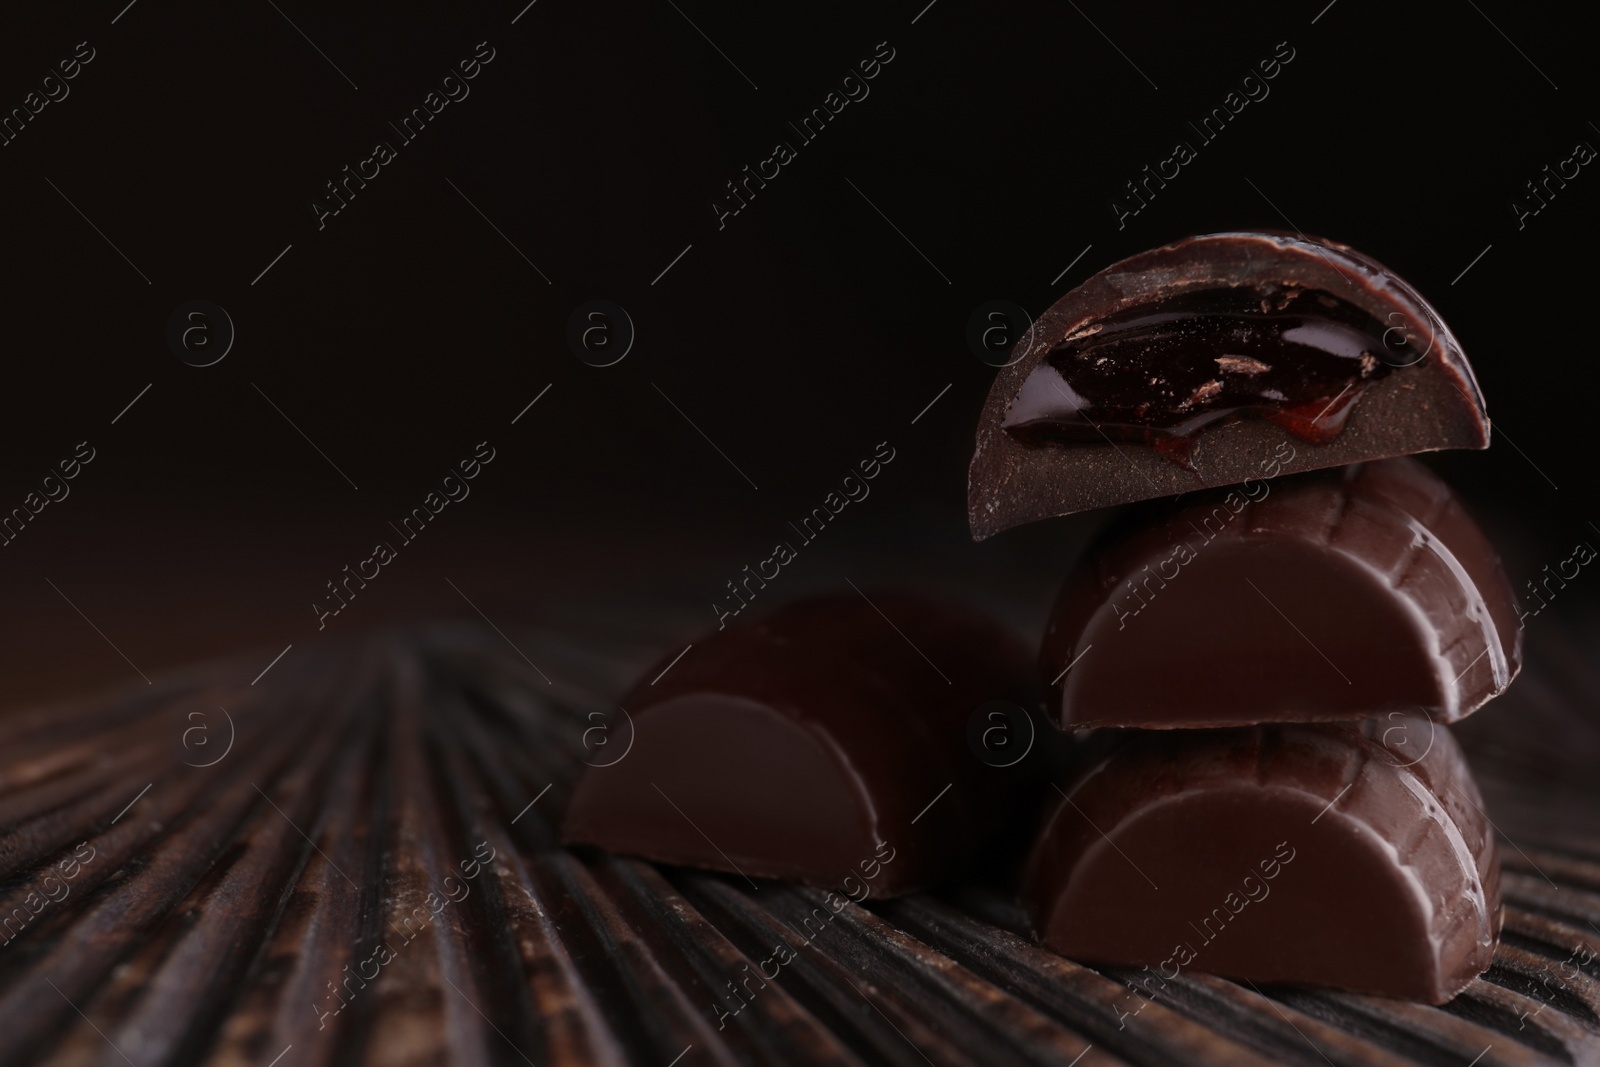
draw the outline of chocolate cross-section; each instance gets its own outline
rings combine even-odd
[[[1339,243],[1280,232],[1232,232],[1193,237],[1126,259],[1093,276],[1052,305],[1018,341],[1013,362],[998,374],[983,411],[969,473],[969,521],[978,539],[1033,520],[1280,474],[1440,449],[1488,447],[1489,426],[1481,394],[1460,345],[1430,305],[1410,285],[1373,259]]]

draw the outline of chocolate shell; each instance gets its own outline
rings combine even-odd
[[[1417,460],[1405,457],[1272,481],[1257,481],[1132,510],[1102,534],[1064,584],[1047,628],[1039,665],[1052,709],[1064,726],[1212,727],[1270,722],[1352,719],[1398,711],[1423,712],[1439,723],[1458,721],[1506,689],[1522,667],[1522,635],[1514,595],[1494,550],[1453,491]]]
[[[1503,919],[1496,843],[1475,784],[1452,737],[1426,719],[1398,716],[1355,724],[1270,725],[1233,730],[1121,732],[1068,790],[1037,840],[1024,879],[1023,900],[1044,943],[1074,960],[1143,967],[1135,981],[1151,999],[1182,973],[1204,972],[1257,982],[1295,982],[1437,1003],[1448,1001],[1490,965]]]
[[[1009,767],[988,766],[968,745],[968,723],[980,706],[996,699],[1032,707],[1033,684],[1026,651],[1007,630],[966,609],[907,595],[850,593],[791,604],[753,625],[732,627],[698,639],[680,663],[654,665],[621,701],[633,726],[635,740],[626,759],[589,767],[576,785],[562,828],[563,840],[669,863],[836,888],[849,877],[877,896],[897,895],[935,882],[969,865],[982,850],[1015,834],[1039,781],[1037,752]]]
[[[969,476],[969,520],[976,540],[1034,520],[1281,474],[1448,448],[1487,448],[1491,434],[1482,396],[1460,345],[1430,305],[1411,286],[1376,261],[1340,243],[1282,233],[1232,232],[1193,237],[1126,259],[1096,274],[1048,308],[1018,342],[1012,362],[998,373],[981,416]]]

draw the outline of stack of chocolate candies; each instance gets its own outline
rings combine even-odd
[[[1488,446],[1489,426],[1474,375],[1454,338],[1415,290],[1373,260],[1339,244],[1277,233],[1225,233],[1187,239],[1113,265],[1058,301],[1033,326],[989,394],[971,467],[969,509],[975,537],[1050,516],[1139,501],[1106,529],[1069,576],[1052,612],[1040,659],[1050,710],[1086,743],[1026,862],[1022,897],[1042,941],[1071,958],[1141,968],[1135,981],[1149,998],[1184,971],[1313,984],[1443,1003],[1489,966],[1501,923],[1498,857],[1478,790],[1447,727],[1505,690],[1521,666],[1517,604],[1493,548],[1452,491],[1411,453]]]

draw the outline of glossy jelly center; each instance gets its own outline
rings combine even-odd
[[[1322,445],[1339,435],[1356,400],[1369,383],[1416,359],[1408,339],[1357,307],[1321,291],[1293,287],[1263,288],[1208,289],[1132,308],[1083,327],[1046,353],[1010,404],[1002,427],[1022,444],[1035,445],[1131,441],[1146,444],[1186,467],[1197,433],[1210,426],[1249,417],[1266,418],[1303,440]]]

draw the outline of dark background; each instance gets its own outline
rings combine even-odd
[[[1193,232],[1290,227],[1348,242],[1401,272],[1437,305],[1472,357],[1495,421],[1495,447],[1436,461],[1491,526],[1517,586],[1600,535],[1590,503],[1592,239],[1600,194],[1591,163],[1519,231],[1512,200],[1581,141],[1598,146],[1591,39],[1565,15],[1490,0],[1404,7],[1359,0],[1267,6],[972,3],[736,5],[699,0],[465,5],[117,0],[0,14],[0,111],[9,111],[84,40],[96,56],[0,155],[6,324],[0,415],[0,512],[16,506],[83,439],[97,456],[0,556],[0,703],[15,706],[259,644],[263,666],[284,646],[379,622],[482,613],[569,639],[620,631],[668,650],[715,621],[710,604],[882,440],[898,458],[763,595],[771,602],[852,581],[939,581],[1034,626],[1082,536],[1102,515],[1042,523],[974,546],[964,528],[965,465],[992,370],[966,349],[966,319],[981,302],[1006,298],[1034,312],[1115,259]],[[498,458],[322,632],[310,603],[485,438]],[[638,336],[623,362],[599,369],[576,359],[564,337],[574,307],[596,297],[625,306]],[[225,307],[238,333],[228,357],[205,369],[184,364],[165,339],[173,309],[196,298]],[[496,55],[413,143],[401,147],[390,128],[483,40]],[[789,128],[885,40],[895,56],[813,143],[801,146]],[[1188,129],[1282,43],[1295,57],[1209,146]],[[1200,154],[1121,230],[1110,201],[1182,138]],[[310,203],[384,139],[399,155],[320,231]],[[799,155],[720,231],[710,203],[784,139]],[[1582,575],[1550,610],[1578,611],[1600,582]]]

